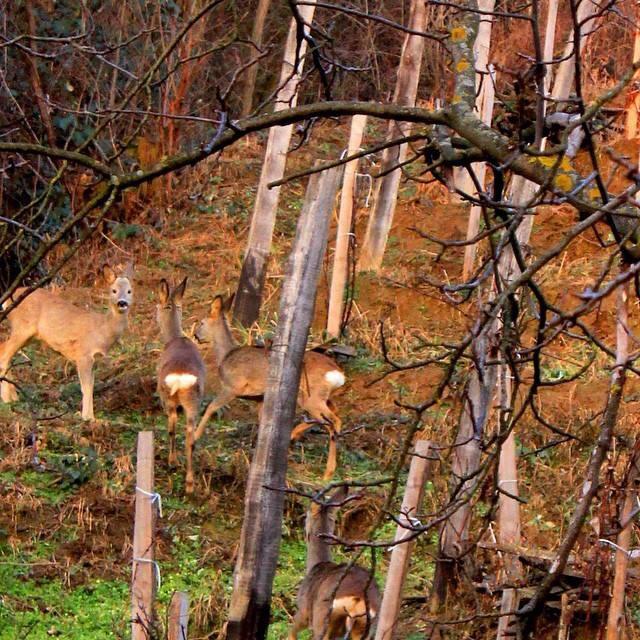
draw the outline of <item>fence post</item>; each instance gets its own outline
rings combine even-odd
[[[154,622],[154,612],[153,608],[156,585],[156,571],[153,534],[154,530],[154,452],[153,431],[138,432],[136,485],[135,496],[135,518],[133,544],[132,579],[132,640],[149,640]]]
[[[175,592],[172,597],[169,608],[168,635],[168,640],[188,640],[188,612],[189,602],[188,595],[183,592]]]
[[[402,589],[408,568],[413,542],[397,544],[393,547],[380,610],[375,640],[391,640],[394,627],[397,621],[400,608]],[[426,440],[417,440],[415,446],[403,499],[399,521],[410,523],[420,508],[424,494],[425,484],[430,473],[432,461],[428,457],[431,447],[431,442]],[[406,538],[410,530],[403,526],[398,525],[395,537],[396,543]]]

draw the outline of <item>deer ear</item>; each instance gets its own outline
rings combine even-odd
[[[172,295],[172,299],[175,304],[181,305],[184,294],[186,289],[187,281],[188,277],[185,277],[181,283],[175,288]]]
[[[105,281],[110,286],[116,279],[116,275],[113,269],[106,263],[102,268],[102,274]]]
[[[235,297],[235,292],[233,292],[225,301],[223,307],[225,312],[228,312],[231,308],[233,304]]]
[[[222,312],[224,307],[223,302],[222,296],[218,295],[214,299],[211,304],[210,313],[211,316],[218,316]]]
[[[170,296],[170,288],[167,279],[161,279],[158,291],[159,295],[159,299],[161,304],[166,305],[169,300]]]

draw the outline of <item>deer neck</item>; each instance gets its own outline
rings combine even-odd
[[[109,312],[106,316],[103,324],[101,328],[106,349],[107,349],[118,340],[127,328],[128,324],[128,311],[124,313],[119,312],[115,307],[111,307]]]
[[[238,346],[232,336],[227,320],[222,314],[219,319],[213,324],[212,345],[217,362],[221,363],[228,354],[230,352]]]
[[[162,322],[160,324],[160,328],[162,340],[166,344],[172,340],[183,336],[180,317],[175,313],[171,313],[171,315]]]

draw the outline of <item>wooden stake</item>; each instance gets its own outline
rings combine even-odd
[[[333,337],[339,337],[343,311],[344,295],[347,279],[349,242],[350,238],[354,197],[354,189],[358,160],[353,160],[345,165],[340,205],[330,293],[327,327],[327,333]],[[351,128],[347,151],[347,156],[353,155],[360,147],[367,118],[367,115],[354,115],[351,121]]]
[[[640,93],[637,86],[638,72],[635,72],[635,81],[631,86],[630,91],[632,98],[627,106],[626,119],[626,138],[630,140],[635,138],[637,134],[638,122],[638,113],[640,109]],[[636,28],[634,41],[633,60],[635,64],[640,58],[640,28]]]
[[[498,499],[498,540],[500,544],[519,545],[521,541],[521,530],[520,507],[519,502],[515,499],[518,495],[517,454],[514,431],[512,431],[503,444],[501,450],[498,471],[498,487],[506,493],[500,493]],[[515,640],[520,637],[518,620],[516,616],[500,616],[498,623],[497,640]],[[508,411],[511,404],[511,381],[509,375],[509,368],[503,364],[500,371],[501,403],[501,412]],[[519,559],[515,556],[507,554],[503,556],[504,566],[504,575],[510,583],[516,580],[522,575]],[[504,589],[502,594],[501,613],[505,614],[516,609],[519,602],[517,589]]]
[[[608,621],[606,635],[606,640],[622,640],[625,620],[624,611],[626,583],[629,559],[628,551],[631,543],[633,513],[636,503],[636,484],[640,471],[640,460],[637,447],[631,462],[626,484],[626,494],[621,515],[621,522],[622,528],[617,537],[616,543],[620,548],[616,551],[614,580],[608,614]],[[629,335],[628,328],[628,283],[619,286],[618,299],[617,342],[616,364],[621,367],[627,362]]]
[[[250,227],[249,236],[233,311],[234,319],[249,327],[257,318],[259,313],[279,198],[280,187],[268,188],[270,183],[281,179],[284,174],[287,156],[293,125],[286,125],[270,129]],[[275,98],[274,111],[280,111],[297,105],[298,90],[305,58],[307,40],[303,39],[298,48],[297,21],[292,17],[286,44],[280,78],[280,88]],[[316,5],[303,5],[298,8],[300,16],[306,25],[311,25]],[[304,29],[308,33],[309,27]]]
[[[183,592],[175,592],[172,597],[169,608],[168,631],[168,640],[188,640],[188,619],[189,615],[188,611],[189,603],[188,595]]]
[[[381,267],[389,232],[392,224],[402,172],[400,168],[392,169],[405,161],[408,147],[407,143],[384,150],[382,158],[382,171],[390,170],[380,181],[375,202],[369,218],[358,266],[359,271],[373,270],[378,271]],[[414,33],[406,35],[402,48],[393,100],[394,105],[415,106],[425,39],[421,36]],[[426,28],[426,5],[424,0],[411,0],[409,27],[415,32],[423,32]],[[388,126],[387,141],[410,133],[410,123],[395,123],[390,121]]]
[[[557,20],[558,4],[558,0],[550,0],[548,6],[547,19],[546,23],[545,34],[543,58],[546,63],[548,63],[553,59],[555,44],[555,37]],[[552,66],[548,64],[545,67],[544,90],[545,98],[550,89],[552,77]]]
[[[414,542],[400,544],[396,544],[393,548],[386,580],[384,592],[379,615],[375,640],[391,640],[400,609],[402,589],[408,568]],[[412,459],[401,509],[400,519],[406,521],[411,519],[420,509],[424,494],[425,485],[431,471],[432,462],[427,459],[432,444],[426,440],[418,440],[415,445],[415,454]],[[396,543],[406,538],[408,531],[405,527],[398,525],[395,537]]]
[[[154,553],[154,538],[153,540],[155,507],[150,494],[154,494],[154,450],[153,431],[138,432],[134,536],[133,541],[132,585],[132,640],[149,640],[152,636],[151,632],[154,624],[154,603],[156,584],[156,571]]]

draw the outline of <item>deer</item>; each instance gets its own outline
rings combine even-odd
[[[76,365],[81,387],[82,397],[81,418],[86,421],[95,421],[93,400],[94,384],[94,364],[96,356],[106,356],[111,347],[117,342],[128,326],[128,316],[133,300],[132,282],[133,268],[131,264],[119,275],[108,265],[103,266],[101,274],[108,287],[108,312],[104,314],[80,308],[68,300],[64,291],[56,292],[44,289],[37,289],[19,303],[8,315],[10,330],[9,338],[0,346],[0,396],[3,402],[14,402],[18,400],[17,389],[5,377],[10,367],[11,361],[16,352],[32,339],[38,339]],[[19,297],[26,288],[18,288],[14,294]],[[8,299],[2,307],[6,308],[11,304]]]
[[[350,500],[343,485],[335,491],[326,502],[312,503],[307,512],[305,524],[305,539],[307,547],[306,571],[297,593],[297,610],[288,634],[288,640],[297,640],[299,633],[306,628],[312,631],[312,640],[330,640],[347,637],[353,640],[363,640],[370,637],[373,623],[378,613],[380,604],[380,592],[374,577],[371,572],[357,565],[337,564],[331,560],[331,545],[328,541],[334,534],[336,517],[339,506]]]
[[[221,295],[217,295],[211,303],[209,315],[198,324],[194,336],[201,343],[211,343],[217,364],[221,390],[207,407],[196,432],[195,440],[200,439],[208,421],[213,413],[236,398],[250,399],[259,402],[259,414],[267,382],[269,352],[267,348],[256,346],[240,346],[234,341],[226,316],[233,300],[233,295],[225,301]],[[345,375],[333,360],[326,355],[312,351],[306,351],[303,360],[300,386],[297,400],[300,407],[316,421],[326,427],[329,433],[329,452],[324,477],[326,481],[334,476],[337,463],[336,435],[341,431],[341,422],[330,399],[331,394],[345,383]],[[292,430],[291,441],[295,441],[317,422],[302,421]]]
[[[182,407],[185,414],[185,446],[187,467],[185,489],[187,494],[193,493],[194,483],[192,456],[195,442],[194,433],[203,395],[206,376],[205,363],[196,345],[182,333],[182,302],[187,283],[186,277],[173,290],[165,278],[160,281],[159,294],[159,303],[156,308],[156,316],[164,346],[157,368],[157,391],[168,419],[169,447],[168,464],[173,467],[177,461],[175,441],[178,408]]]

